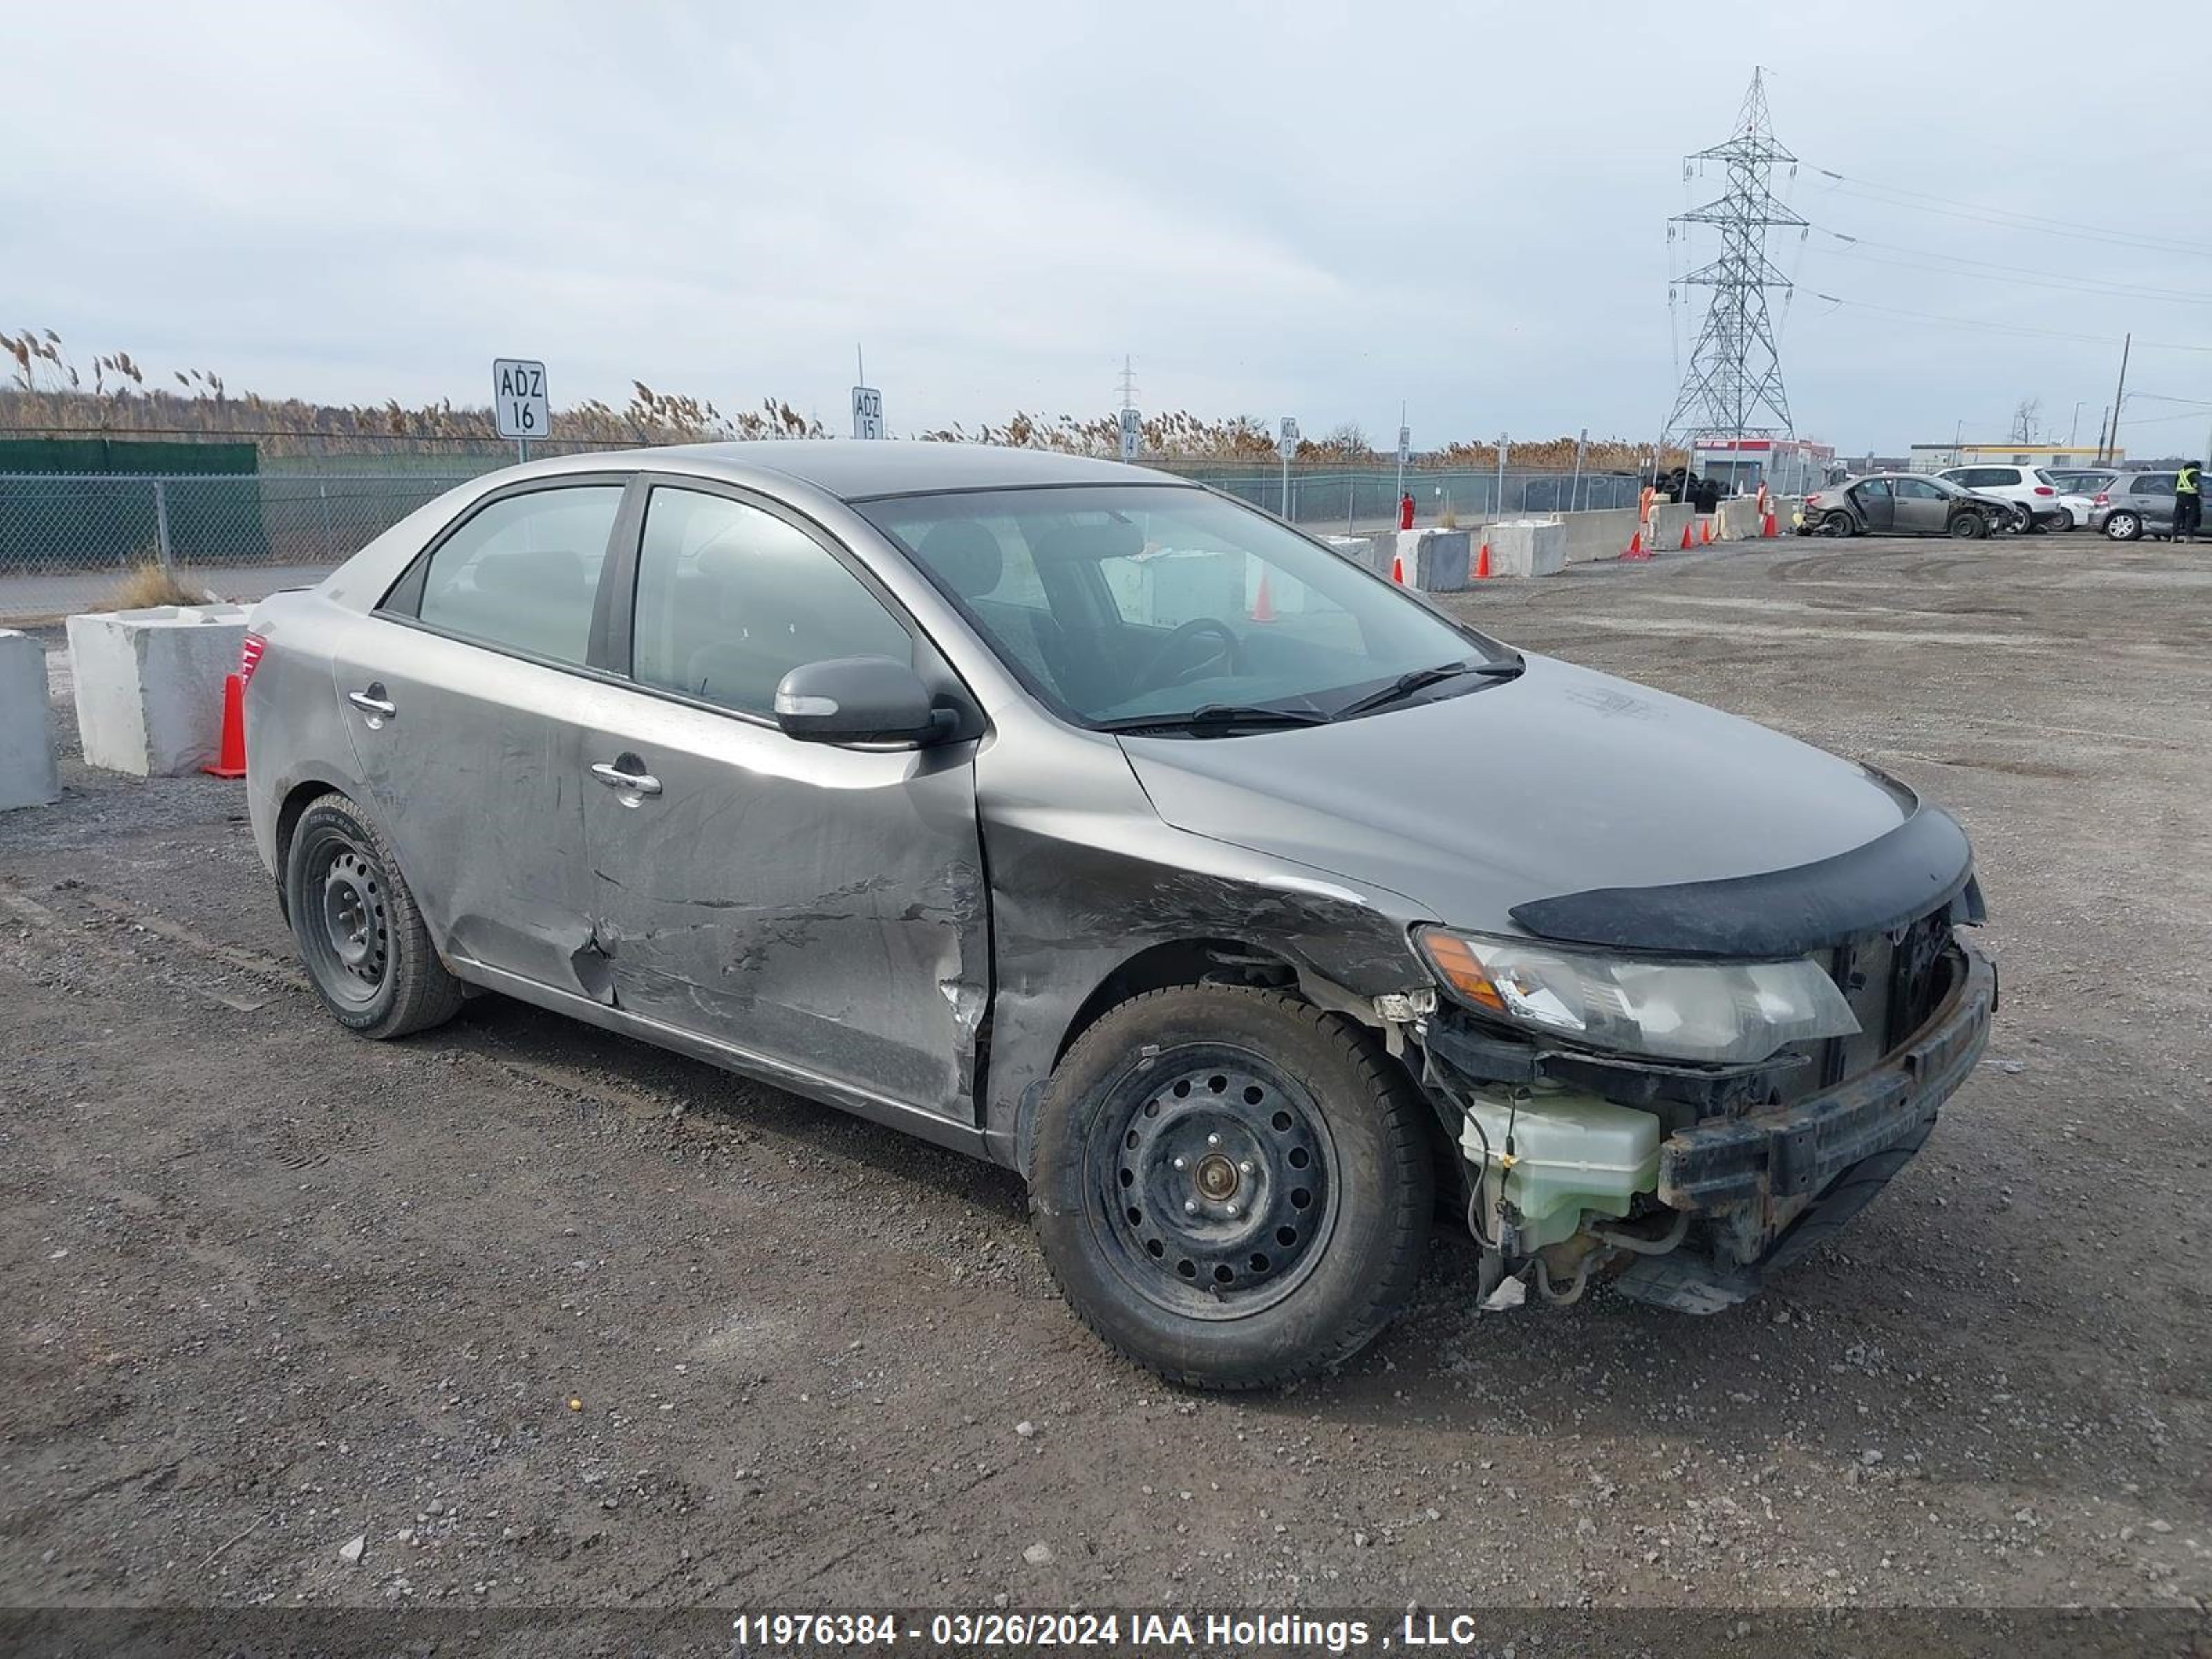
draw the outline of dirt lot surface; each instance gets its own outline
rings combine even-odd
[[[428,1036],[380,1047],[342,1034],[306,991],[232,783],[120,779],[65,762],[66,800],[0,821],[0,1604],[451,1607],[563,1604],[1094,1604],[2197,1607],[2212,1596],[2212,550],[2112,546],[2081,535],[1997,544],[1792,542],[1486,586],[1455,606],[1510,640],[1721,705],[1897,773],[1959,815],[1977,842],[2004,998],[1990,1054],[1927,1148],[1846,1237],[1743,1310],[1698,1321],[1598,1296],[1577,1309],[1476,1315],[1472,1249],[1441,1237],[1411,1316],[1345,1373],[1282,1395],[1222,1400],[1175,1392],[1105,1355],[1053,1293],[1011,1176],[694,1064],[492,998]]]

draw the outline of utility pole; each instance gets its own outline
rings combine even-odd
[[[2125,378],[2131,346],[2131,330],[2124,337],[2124,350],[2119,369],[2118,388],[2111,416],[2109,442],[2100,445],[2098,460],[2101,465],[2117,451],[2117,428],[2119,423],[2124,399]]]
[[[1733,437],[1795,437],[1767,302],[1769,289],[1789,293],[1793,283],[1766,255],[1767,232],[1773,226],[1804,229],[1808,222],[1776,198],[1771,186],[1776,164],[1787,164],[1793,176],[1797,159],[1773,137],[1762,70],[1756,70],[1729,140],[1686,158],[1686,164],[1710,161],[1724,164],[1728,186],[1720,198],[1679,216],[1678,222],[1713,225],[1720,232],[1721,257],[1675,279],[1680,285],[1710,287],[1713,296],[1661,441],[1690,431]]]
[[[2078,423],[2079,413],[2086,400],[2078,400],[2074,407],[2073,417],[2069,428],[2069,448],[2074,447],[2078,434]]]
[[[1397,467],[1396,485],[1392,501],[1393,523],[1396,522],[1398,505],[1404,496],[1405,470],[1408,457],[1408,430],[1407,423],[1407,404],[1401,399],[1401,421],[1396,453]]]
[[[1121,380],[1121,405],[1118,416],[1120,459],[1125,463],[1133,463],[1138,458],[1141,442],[1141,418],[1136,407],[1132,359],[1126,353]]]

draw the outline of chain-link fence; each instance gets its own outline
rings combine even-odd
[[[316,477],[281,474],[106,475],[0,475],[0,619],[54,616],[100,603],[138,565],[174,571],[181,586],[243,599],[317,580],[398,520],[471,476],[465,471],[453,476],[363,474]]]
[[[315,473],[272,468],[256,473],[127,474],[0,474],[0,622],[57,616],[102,603],[135,567],[151,564],[175,572],[182,586],[247,599],[319,579],[388,526],[449,488],[512,462],[512,448],[452,444],[417,453],[412,466],[384,456],[325,457]],[[1400,484],[1394,467],[1263,469],[1173,459],[1150,461],[1231,494],[1313,531],[1380,529],[1398,522]],[[1640,481],[1616,473],[1411,469],[1403,487],[1414,495],[1417,522],[1474,524],[1504,515],[1618,507],[1635,504]]]
[[[1408,470],[1402,488],[1414,496],[1417,523],[1426,527],[1449,520],[1468,526],[1511,515],[1615,508],[1637,505],[1642,481],[1633,474],[1571,473],[1508,468],[1502,475],[1494,470]],[[1293,468],[1266,472],[1166,463],[1156,463],[1233,495],[1310,530],[1371,530],[1397,524],[1400,512],[1400,486],[1395,468],[1337,471]]]

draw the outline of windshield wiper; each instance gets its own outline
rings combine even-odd
[[[1398,677],[1393,683],[1336,709],[1331,719],[1342,720],[1383,707],[1432,684],[1468,674],[1506,679],[1523,672],[1526,661],[1517,654],[1502,660],[1480,662],[1456,662],[1413,670]]]
[[[1212,702],[1183,713],[1134,716],[1100,723],[1100,729],[1118,732],[1140,732],[1154,731],[1220,731],[1236,727],[1305,726],[1328,723],[1331,717],[1314,709],[1261,705],[1234,705]]]

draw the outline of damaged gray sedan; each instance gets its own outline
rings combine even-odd
[[[794,442],[690,447],[546,460],[477,480],[410,516],[317,587],[267,600],[252,622],[247,713],[252,827],[316,988],[338,1022],[375,1038],[423,1030],[493,991],[729,1067],[1021,1172],[1047,1261],[1079,1313],[1116,1350],[1176,1380],[1227,1388],[1275,1384],[1346,1358],[1381,1330],[1409,1295],[1437,1214],[1462,1218],[1480,1249],[1482,1297],[1510,1275],[1557,1303],[1594,1285],[1690,1312],[1724,1308],[1843,1222],[1913,1154],[1981,1050],[1996,994],[1993,969],[1959,930],[1982,919],[1968,844],[1955,822],[1892,778],[1681,699],[1508,647],[1264,514],[1174,477],[1079,458],[956,445]]]

